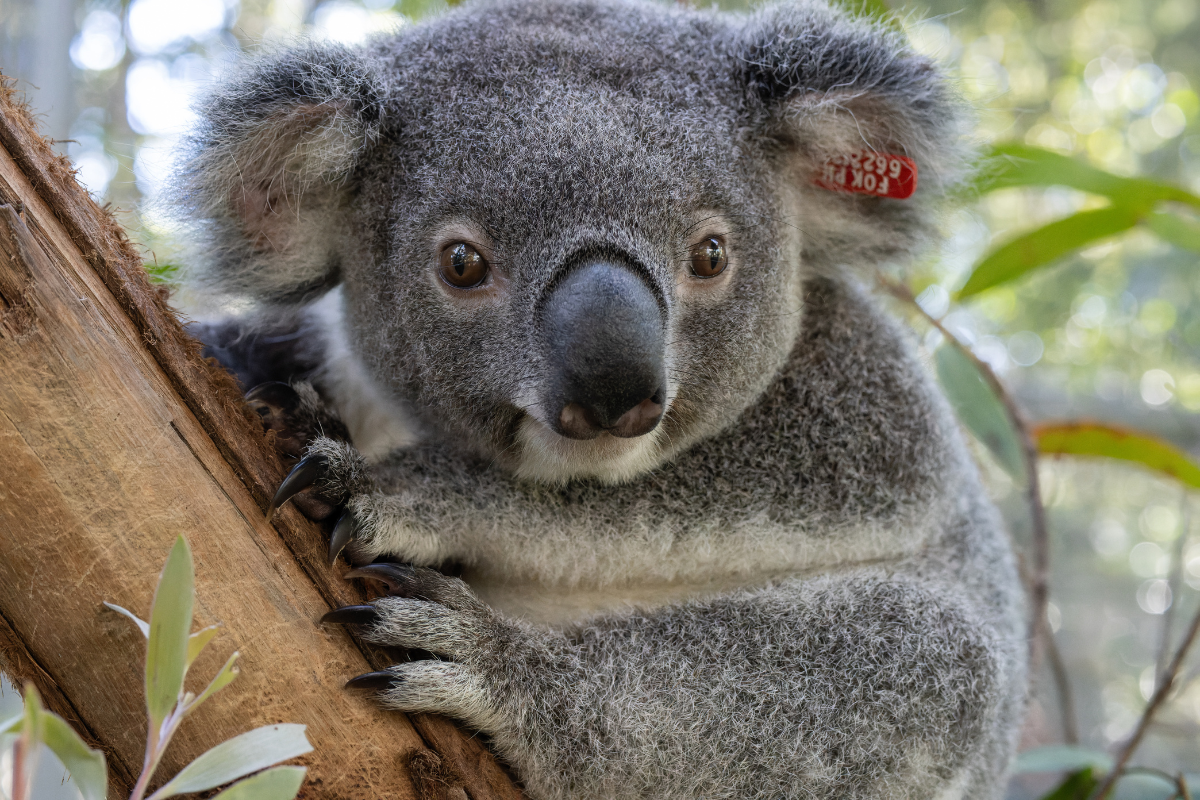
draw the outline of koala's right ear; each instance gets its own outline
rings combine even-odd
[[[202,123],[188,141],[174,195],[175,205],[196,228],[197,251],[184,279],[210,290],[267,302],[296,302],[332,286],[338,279],[349,205],[354,191],[353,171],[366,145],[379,134],[383,90],[373,67],[364,56],[347,48],[310,43],[245,64],[241,76],[222,84],[199,108]]]

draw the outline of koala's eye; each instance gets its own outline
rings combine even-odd
[[[727,259],[724,241],[721,237],[712,237],[697,245],[691,252],[691,269],[694,275],[703,278],[715,277],[723,271],[727,264]]]
[[[440,258],[440,274],[443,280],[457,288],[472,288],[482,283],[488,273],[488,263],[478,251],[469,244],[459,242],[450,245],[443,249]]]

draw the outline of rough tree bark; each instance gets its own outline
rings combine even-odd
[[[241,652],[242,677],[188,720],[163,760],[159,783],[213,744],[260,724],[304,722],[314,747],[302,798],[455,798],[517,800],[522,795],[481,743],[440,718],[386,713],[341,686],[348,677],[386,665],[389,656],[316,621],[330,608],[363,601],[366,595],[325,562],[324,533],[289,507],[268,524],[262,512],[285,470],[229,375],[204,361],[160,292],[148,283],[138,254],[115,221],[74,182],[69,164],[55,155],[0,77],[0,670],[37,686],[49,705],[109,756],[111,799],[126,797],[140,768],[147,724],[141,690],[143,644],[132,624],[101,607],[105,599],[146,615],[158,573],[176,535],[185,534],[196,556],[196,626],[221,622],[225,630],[192,669],[195,680],[208,679],[234,648]]]

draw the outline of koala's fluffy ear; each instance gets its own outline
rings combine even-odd
[[[872,268],[910,258],[929,240],[937,237],[937,212],[942,200],[962,181],[970,155],[967,111],[934,63],[913,51],[900,34],[868,20],[857,19],[814,1],[770,5],[750,17],[741,32],[740,61],[753,101],[765,108],[767,134],[781,142],[790,180],[802,189],[798,225],[804,233],[806,264],[819,271]],[[917,164],[917,192],[908,199],[889,199],[820,188],[813,183],[827,164],[867,150],[909,157]]]
[[[348,209],[354,190],[352,175],[362,151],[379,132],[382,90],[373,68],[363,56],[346,48],[310,43],[244,64],[240,76],[225,82],[199,107],[202,122],[188,141],[174,199],[188,221],[195,224],[199,246],[185,278],[208,289],[267,302],[293,302],[336,284],[345,235]]]

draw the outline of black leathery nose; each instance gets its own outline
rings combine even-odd
[[[659,303],[647,282],[628,267],[605,261],[590,261],[571,271],[554,289],[541,310],[541,320],[548,365],[545,401],[554,426],[563,435],[578,439],[593,438],[605,430],[622,437],[639,436],[652,430],[661,418],[665,389],[665,323]]]

